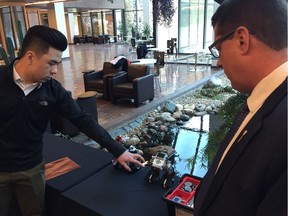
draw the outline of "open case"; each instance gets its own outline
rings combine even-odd
[[[194,196],[198,186],[201,180],[201,178],[187,174],[184,174],[180,179],[178,185],[173,189],[168,190],[164,195],[163,198],[167,203],[168,210],[169,214],[169,216],[178,216],[193,215],[194,203]]]

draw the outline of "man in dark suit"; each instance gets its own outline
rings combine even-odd
[[[218,58],[218,65],[223,68],[232,85],[236,90],[248,94],[247,104],[249,109],[248,114],[236,132],[231,130],[223,140],[212,164],[202,181],[195,197],[195,216],[211,215],[216,216],[266,216],[287,215],[287,76],[288,72],[287,53],[287,0],[225,0],[219,7],[212,18],[212,23],[215,33],[215,41],[209,48],[213,56]]]

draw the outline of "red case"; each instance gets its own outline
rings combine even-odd
[[[169,215],[173,215],[175,214],[170,214],[171,208],[171,206],[184,208],[185,209],[193,211],[194,202],[194,198],[195,192],[201,180],[201,178],[188,174],[184,174],[180,179],[177,187],[173,189],[168,190],[164,195],[163,198],[167,202],[169,211]]]

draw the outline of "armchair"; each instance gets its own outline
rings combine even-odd
[[[84,87],[85,91],[96,91],[103,94],[104,99],[109,100],[109,90],[108,86],[107,75],[110,74],[108,75],[114,74],[114,75],[122,70],[122,65],[121,65],[116,69],[117,68],[112,68],[112,63],[108,62],[104,62],[103,65],[103,69],[98,71],[92,70],[83,71]]]
[[[109,89],[110,99],[112,103],[116,103],[117,99],[124,98],[134,99],[134,104],[136,108],[143,102],[147,100],[152,101],[154,98],[154,75],[149,73],[150,68],[146,65],[139,65],[129,64],[128,67],[127,73],[124,73],[118,76],[115,76],[108,79],[109,83]]]

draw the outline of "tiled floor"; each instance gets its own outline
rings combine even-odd
[[[180,64],[166,64],[162,70],[160,76],[161,92],[157,89],[155,89],[155,97],[152,102],[148,102],[136,108],[130,103],[121,103],[113,104],[110,102],[103,99],[99,93],[97,97],[98,120],[101,125],[108,130],[110,130],[123,124],[128,121],[136,118],[150,111],[155,107],[164,102],[165,100],[174,98],[184,93],[189,91],[212,76],[222,73],[222,71],[218,69],[211,70],[210,66],[205,65],[194,67],[194,65]],[[58,75],[55,75],[55,79],[59,80],[66,89],[71,91],[74,98],[84,92],[84,87],[83,82],[82,71],[89,69],[101,70],[104,61],[111,61],[116,55],[125,55],[130,60],[136,59],[136,51],[127,45],[116,44],[106,45],[81,44],[79,45],[69,45],[70,58],[63,59],[62,63],[59,67]]]

